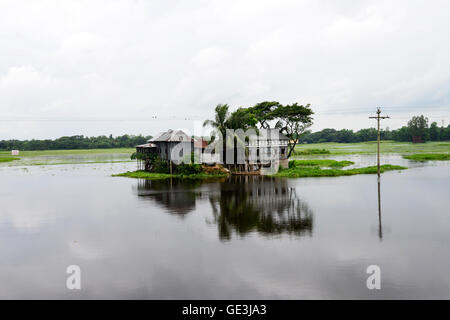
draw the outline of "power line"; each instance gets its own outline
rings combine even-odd
[[[204,120],[205,117],[197,115],[186,115],[182,116],[178,115],[174,116],[163,116],[153,115],[153,116],[141,118],[128,118],[124,117],[118,118],[62,118],[40,117],[33,118],[29,117],[20,117],[0,118],[0,122],[146,122],[170,120],[187,121]],[[416,106],[412,107],[402,106],[393,106],[389,107],[383,107],[383,109],[395,114],[396,113],[424,113],[436,111],[450,111],[450,106],[424,106],[420,107]],[[372,108],[365,106],[355,107],[340,108],[329,110],[317,111],[314,115],[346,115],[350,114],[354,115],[363,114],[370,112]],[[450,114],[446,115],[429,115],[433,118],[450,118]],[[403,116],[394,116],[393,119],[409,119],[409,117]]]

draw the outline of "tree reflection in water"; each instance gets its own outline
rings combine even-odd
[[[255,231],[264,235],[271,235],[292,234],[297,236],[312,235],[313,221],[313,214],[309,207],[296,196],[295,189],[288,186],[288,180],[274,178],[250,176],[235,176],[220,185],[220,192],[209,197],[215,221],[218,225],[220,239],[225,240],[231,239],[233,231],[242,236]]]
[[[231,240],[233,233],[241,237],[253,232],[268,236],[286,234],[298,236],[311,236],[313,227],[313,213],[306,203],[299,199],[294,188],[290,187],[288,179],[284,179],[255,176],[231,176],[233,177],[206,181],[189,179],[139,180],[137,186],[137,194],[141,199],[155,202],[170,212],[183,216],[195,209],[196,201],[209,200],[212,209],[213,221],[218,227],[220,240]]]

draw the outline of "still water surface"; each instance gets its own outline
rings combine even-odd
[[[446,162],[414,163],[390,155],[384,162],[409,166],[408,171],[383,173],[381,181],[381,216],[379,215],[377,178],[373,175],[327,178],[279,179],[263,177],[235,177],[210,181],[180,180],[155,180],[151,181],[112,177],[111,174],[134,169],[135,163],[17,167],[0,166],[0,298],[111,298],[202,299],[280,298],[295,299],[326,298],[388,298],[450,298],[450,166]],[[82,291],[66,290],[66,266],[80,265],[82,272]],[[374,264],[380,266],[382,275],[381,290],[368,290],[366,286],[366,267]],[[373,156],[357,156],[351,160],[363,165],[372,165]]]

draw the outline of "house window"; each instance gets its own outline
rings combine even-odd
[[[285,155],[285,148],[281,148],[281,154],[284,155]]]

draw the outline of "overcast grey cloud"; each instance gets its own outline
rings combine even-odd
[[[264,100],[275,100],[285,103],[310,103],[316,112],[314,130],[328,127],[357,129],[374,125],[366,116],[379,105],[394,117],[386,125],[395,128],[405,123],[411,114],[423,113],[439,123],[450,120],[450,2],[445,0],[421,1],[402,0],[390,1],[348,0],[258,1],[140,1],[136,0],[80,1],[16,1],[0,0],[0,138],[52,138],[64,135],[82,134],[87,135],[137,133],[152,134],[167,128],[191,128],[193,119],[211,118],[216,103],[229,103],[232,107],[249,106]]]

